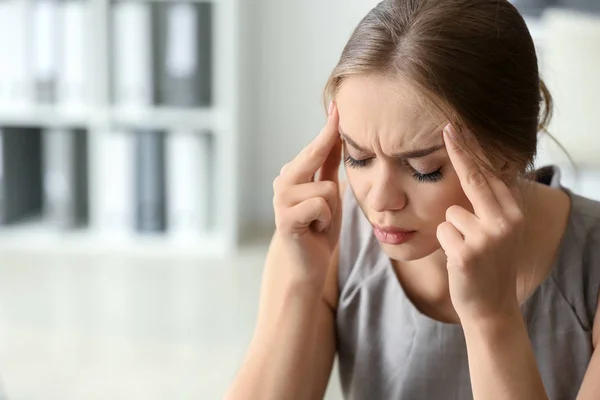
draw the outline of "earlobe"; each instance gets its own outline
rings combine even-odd
[[[501,165],[499,169],[500,176],[503,181],[508,182],[514,182],[518,174],[517,175],[511,166],[510,163],[505,161]]]
[[[499,178],[506,183],[509,184],[515,183],[519,175],[518,168],[515,168],[515,165],[509,161],[503,158],[491,155],[487,157],[489,157],[493,168]]]
[[[501,179],[507,183],[508,185],[513,186],[517,183],[519,176],[521,176],[520,171],[516,168],[509,162],[504,162],[499,170]]]

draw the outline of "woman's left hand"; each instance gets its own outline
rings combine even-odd
[[[518,255],[517,251],[524,235],[524,217],[515,195],[503,181],[477,165],[473,158],[465,152],[455,140],[457,130],[449,124],[444,130],[444,139],[449,156],[464,191],[473,206],[474,213],[456,205],[449,208],[446,213],[446,221],[438,226],[437,237],[446,254],[450,294],[453,305],[463,325],[489,321],[514,315],[519,312],[516,284]],[[477,141],[469,137],[468,144],[478,157],[487,162],[488,161]]]

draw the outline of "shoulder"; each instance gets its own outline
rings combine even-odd
[[[573,202],[572,215],[572,219],[576,233],[576,239],[579,245],[582,269],[582,273],[581,280],[585,282],[584,295],[589,321],[593,321],[592,338],[595,350],[600,342],[600,202],[592,199],[576,195],[572,195]]]
[[[600,257],[600,201],[577,194],[570,189],[563,186],[561,182],[561,169],[556,166],[551,165],[539,169],[534,172],[535,180],[539,183],[567,194],[570,200],[567,226],[563,236],[563,240],[561,244],[561,254],[572,260],[592,251],[597,251]],[[586,266],[595,263],[600,267],[600,258],[586,260]]]
[[[571,200],[571,207],[567,227],[565,232],[554,272],[555,281],[573,308],[578,311],[578,316],[585,327],[589,329],[595,319],[599,303],[600,287],[600,202],[569,192]]]
[[[594,250],[600,252],[600,202],[592,199],[580,196],[576,194],[570,193],[571,201],[571,210],[569,220],[569,227],[573,240],[572,245],[576,245],[580,250]],[[600,268],[600,259],[588,261],[595,261]]]
[[[570,196],[572,200],[572,212],[579,215],[586,215],[596,219],[600,219],[600,201],[595,199],[590,198],[574,193],[570,191],[566,191]]]
[[[567,189],[564,189],[570,199],[570,207],[566,229],[563,235],[563,240],[562,247],[569,247],[571,254],[586,251],[592,249],[600,251],[600,220],[600,201],[578,195]],[[600,266],[600,260],[592,260],[597,261]]]

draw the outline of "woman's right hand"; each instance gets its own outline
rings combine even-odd
[[[277,231],[289,261],[293,276],[300,279],[319,284],[324,282],[330,262],[339,239],[341,224],[341,202],[339,190],[338,170],[341,159],[341,142],[338,129],[339,117],[337,108],[332,101],[329,110],[328,122],[319,135],[290,162],[281,169],[280,174],[273,182],[274,196],[273,200]]]

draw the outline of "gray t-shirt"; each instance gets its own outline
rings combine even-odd
[[[345,399],[457,400],[472,399],[466,344],[460,325],[441,323],[422,314],[406,296],[395,274],[391,263],[374,236],[370,224],[358,206],[351,189],[344,194],[344,201],[338,281],[340,297],[336,320],[337,343],[340,377]],[[521,307],[540,371],[547,392],[551,400],[575,399],[593,352],[592,330],[600,286],[600,203],[576,195],[565,189],[571,198],[572,204],[567,228],[551,273]],[[537,181],[560,188],[557,168],[542,169]]]

